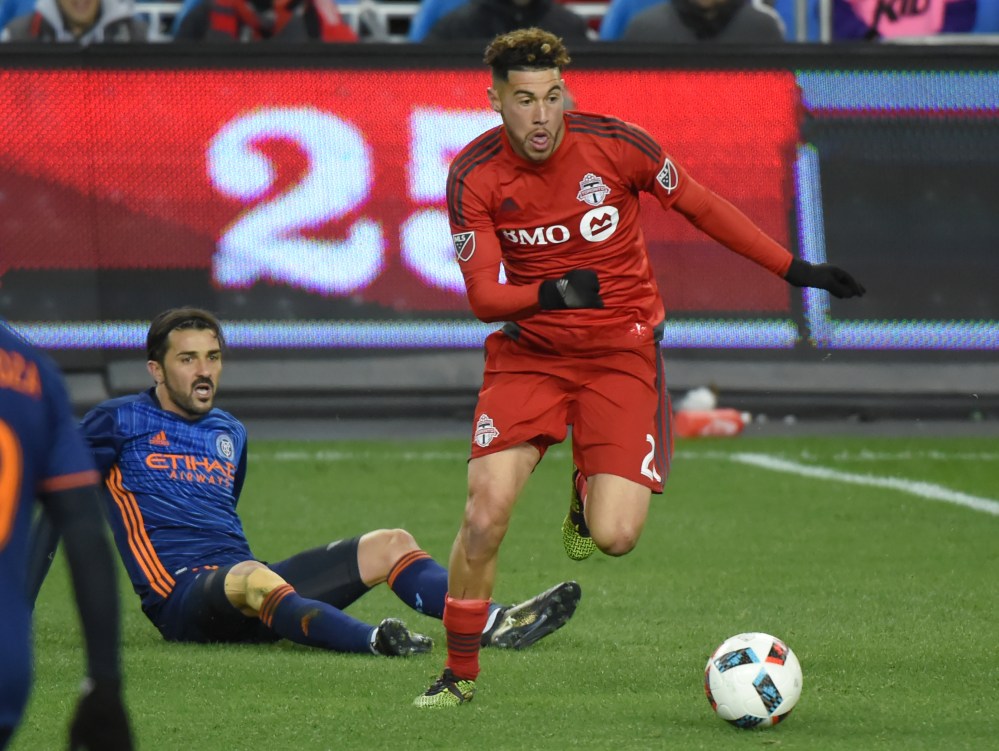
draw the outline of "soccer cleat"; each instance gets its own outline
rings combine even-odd
[[[583,492],[585,485],[585,479],[580,471],[574,467],[572,475],[572,485],[569,509],[562,526],[562,536],[564,548],[568,557],[574,560],[584,560],[594,553],[596,549],[596,545],[592,539],[585,518],[583,508],[584,503]]]
[[[573,615],[581,596],[581,588],[576,581],[568,581],[559,584],[527,601],[501,610],[495,618],[493,627],[483,634],[481,643],[483,647],[488,646],[510,649],[522,649],[531,645],[562,627]]]
[[[445,668],[441,676],[421,695],[414,700],[414,706],[421,708],[444,708],[457,706],[469,702],[473,699],[475,691],[475,684],[472,680],[457,678],[449,668]]]
[[[386,656],[404,656],[430,652],[434,644],[430,637],[410,631],[401,620],[386,617],[379,625],[376,630],[373,643],[373,649],[378,654]]]

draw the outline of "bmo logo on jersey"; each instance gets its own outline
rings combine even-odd
[[[517,229],[501,230],[499,234],[508,244],[524,246],[541,246],[568,242],[573,237],[570,231],[565,225],[551,225],[551,226],[528,229]],[[601,206],[585,213],[580,220],[579,231],[582,237],[589,242],[601,242],[613,235],[619,223],[619,212],[615,206]]]
[[[619,212],[615,206],[609,205],[592,209],[584,214],[580,222],[580,233],[587,240],[591,242],[601,242],[613,235],[618,225],[619,219]]]
[[[570,238],[570,232],[568,228],[562,225],[553,225],[546,227],[539,227],[531,229],[519,229],[501,230],[499,234],[510,244],[536,246],[566,243]]]

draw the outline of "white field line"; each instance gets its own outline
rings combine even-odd
[[[681,451],[676,454],[677,459],[705,459],[719,461],[729,461],[800,476],[864,486],[890,489],[923,498],[961,506],[999,517],[999,501],[972,495],[931,483],[900,478],[851,473],[814,465],[803,464],[767,454],[747,453]],[[352,462],[368,460],[385,460],[385,452],[321,450],[317,451],[280,451],[272,453],[251,452],[250,460],[268,460],[280,462],[311,461],[338,462]],[[466,452],[403,450],[391,456],[398,461],[433,461],[464,462],[468,456]],[[556,459],[569,458],[568,448],[551,449],[547,454]],[[893,459],[913,459],[909,452],[901,452]],[[941,454],[939,458],[948,458]]]
[[[737,453],[729,455],[732,461],[771,470],[817,479],[831,480],[851,484],[892,489],[927,499],[948,503],[999,516],[999,501],[971,495],[931,483],[894,477],[884,477],[844,472],[823,467],[802,464],[764,454],[744,453]]]
[[[999,452],[959,452],[951,453],[933,450],[910,450],[894,452],[880,452],[864,450],[856,452],[838,452],[830,458],[837,462],[853,462],[862,463],[888,461],[952,462],[999,462]],[[371,452],[355,451],[322,450],[312,451],[251,452],[250,457],[256,460],[289,461],[353,461],[373,458],[377,455]],[[393,457],[405,461],[445,461],[467,459],[467,452],[402,450]],[[714,460],[731,458],[731,453],[716,451],[678,450],[675,455],[677,459],[707,459]],[[557,447],[549,450],[549,455],[558,457],[568,455],[568,448]],[[798,455],[803,459],[810,460],[818,458],[807,452],[802,452]],[[385,456],[382,451],[376,456]]]

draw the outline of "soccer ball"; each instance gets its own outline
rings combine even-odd
[[[712,707],[719,717],[740,728],[770,727],[786,719],[800,697],[802,685],[802,673],[798,659],[787,645],[776,637],[763,633],[742,633],[725,640],[710,657],[705,668],[704,679],[705,692]]]

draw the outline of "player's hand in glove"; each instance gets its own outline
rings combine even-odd
[[[120,683],[109,681],[95,682],[87,679],[70,728],[69,743],[69,751],[133,751],[133,746],[127,714],[122,700]]]
[[[839,267],[827,263],[813,264],[794,258],[784,278],[789,283],[798,287],[809,287],[825,289],[837,298],[848,298],[865,295],[866,289],[847,272]]]
[[[539,290],[539,303],[542,310],[549,310],[589,308],[603,308],[603,301],[599,294],[600,283],[595,271],[588,269],[576,269],[568,272],[558,279],[546,280],[541,283]]]

